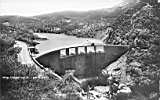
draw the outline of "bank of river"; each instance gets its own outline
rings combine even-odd
[[[43,37],[47,38],[48,40],[37,41],[41,44],[39,44],[36,46],[39,52],[42,53],[47,52],[45,51],[52,50],[62,48],[76,46],[91,45],[93,42],[96,46],[96,44],[99,45],[103,44],[104,43],[100,40],[89,38],[78,38],[74,36],[69,36],[62,34],[58,34],[42,33],[35,33],[35,34],[40,36]]]

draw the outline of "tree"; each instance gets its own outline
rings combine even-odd
[[[157,4],[158,4],[158,0],[139,0],[142,2],[148,3],[153,6]]]

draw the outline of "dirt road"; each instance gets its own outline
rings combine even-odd
[[[23,42],[19,41],[16,41],[15,47],[21,47],[22,49],[18,55],[18,61],[22,63],[23,64],[33,64],[32,58],[31,60],[28,50],[27,45],[27,44]]]

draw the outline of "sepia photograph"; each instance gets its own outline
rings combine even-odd
[[[160,100],[160,0],[0,0],[0,100]]]

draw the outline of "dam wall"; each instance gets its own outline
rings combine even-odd
[[[45,67],[50,68],[56,72],[56,73],[61,75],[65,74],[65,70],[75,70],[75,71],[74,75],[79,78],[94,77],[98,75],[102,69],[103,69],[123,55],[123,54],[127,52],[128,48],[128,46],[118,46],[102,45],[98,45],[94,46],[88,45],[90,46],[81,46],[75,47],[65,48],[58,50],[49,52],[43,55],[36,58],[37,61]]]

